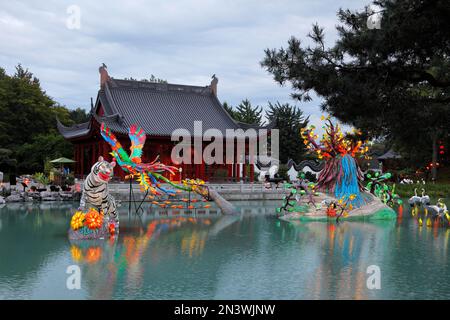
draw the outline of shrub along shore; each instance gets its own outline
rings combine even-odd
[[[414,193],[414,189],[417,188],[417,194],[420,195],[422,194],[422,188],[425,189],[425,194],[433,198],[450,198],[450,183],[429,183],[425,184],[396,184],[395,188],[395,192],[401,197],[411,197]]]

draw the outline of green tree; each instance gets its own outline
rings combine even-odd
[[[12,151],[8,149],[6,149],[0,148],[0,171],[4,172],[5,173],[14,172],[16,168],[17,164],[17,160],[12,158]]]
[[[66,107],[55,104],[56,105],[52,106],[51,111],[52,115],[51,116],[54,123],[56,118],[58,118],[64,125],[69,126],[70,126],[76,123],[75,122],[72,118],[71,110],[70,112]],[[54,124],[50,130],[51,131],[53,130]]]
[[[254,107],[252,106],[250,101],[248,99],[244,99],[236,108],[235,115],[235,119],[238,121],[249,124],[254,124],[259,125],[261,124],[262,116],[262,108],[258,106]]]
[[[305,118],[302,111],[298,108],[287,103],[282,104],[278,101],[275,105],[270,102],[266,111],[266,117],[273,126],[275,128],[279,129],[279,148],[280,162],[285,165],[289,159],[293,159],[294,161],[298,161],[302,159],[306,151],[303,142],[300,138],[300,130],[308,125],[309,117]]]
[[[55,103],[41,88],[38,80],[26,69],[19,64],[16,68],[16,72],[12,77],[0,72],[0,112],[1,116],[0,121],[0,139],[2,146],[10,149],[14,151],[15,146],[20,145],[30,140],[30,135],[44,133],[49,131],[55,127],[55,120],[53,107]]]
[[[73,113],[50,98],[41,87],[39,80],[28,70],[19,64],[16,68],[14,75],[10,76],[0,67],[0,148],[9,150],[8,159],[17,159],[17,165],[18,173],[30,173],[43,170],[45,157],[57,157],[61,156],[72,157],[72,149],[71,144],[63,139],[56,128],[56,116],[66,125],[71,125],[79,121],[75,115],[81,114],[77,109]]]
[[[23,173],[26,172],[31,173],[43,171],[44,165],[47,159],[53,159],[61,157],[73,158],[73,149],[71,143],[67,141],[58,133],[48,133],[46,134],[41,134],[33,137],[30,142],[28,142],[16,148],[16,153],[18,161],[18,171]]]
[[[236,112],[233,107],[226,102],[223,102],[223,106],[224,108],[232,118],[236,120]]]
[[[380,0],[373,3],[378,6],[381,17],[381,29],[369,29],[366,23],[371,13],[368,9],[358,11],[340,10],[337,15],[340,23],[337,27],[339,38],[333,46],[326,48],[323,29],[316,24],[308,36],[313,41],[311,46],[304,45],[299,39],[292,37],[288,42],[287,48],[275,49],[267,49],[262,64],[273,75],[275,80],[280,83],[290,82],[295,91],[293,97],[305,101],[311,100],[311,91],[315,92],[325,100],[320,108],[345,123],[353,125],[367,132],[370,137],[382,137],[395,143],[401,149],[419,151],[427,159],[436,162],[437,154],[436,141],[447,135],[450,124],[449,108],[450,96],[450,18],[450,6],[447,0],[410,1],[402,0]],[[428,147],[424,147],[420,141],[424,141]]]
[[[230,115],[234,120],[244,123],[251,124],[261,125],[262,119],[262,108],[258,106],[253,107],[248,99],[245,99],[235,108],[226,102],[222,103],[224,108]]]
[[[85,109],[79,107],[75,109],[69,111],[69,116],[71,120],[75,123],[80,124],[78,123],[83,123],[88,121],[90,117],[89,114]]]

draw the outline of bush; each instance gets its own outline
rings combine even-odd
[[[50,183],[49,179],[44,173],[40,172],[36,172],[33,176],[33,179],[40,184],[44,185],[45,186],[49,184]]]
[[[72,174],[70,174],[66,176],[63,183],[64,184],[69,186],[74,185],[75,181],[74,175]]]
[[[18,162],[18,168],[19,172],[29,172],[44,171],[47,175],[49,169],[48,158],[52,159],[64,156],[70,158],[73,154],[72,145],[62,137],[62,135],[54,133],[47,133],[49,134],[33,135],[31,141],[17,147],[15,151],[16,151]]]
[[[215,170],[213,176],[213,180],[219,181],[223,181],[227,179],[228,173],[227,169],[221,168],[219,168]]]
[[[309,171],[305,173],[305,179],[306,179],[311,182],[316,182],[317,180],[316,175],[314,175],[311,171],[310,173]]]
[[[279,177],[285,179],[283,180],[289,181],[288,170],[288,169],[287,165],[281,164],[278,169],[278,175]]]
[[[11,189],[6,189],[5,187],[1,187],[0,190],[0,196],[5,197],[5,198],[11,195]]]
[[[53,163],[51,163],[49,158],[46,158],[44,165],[44,173],[45,175],[46,173],[47,177],[54,168]]]
[[[395,191],[401,197],[411,197],[414,193],[414,189],[416,188],[419,195],[422,193],[421,189],[424,188],[426,194],[433,198],[446,198],[450,197],[450,184],[446,183],[438,183],[432,184],[434,183],[419,184],[413,183],[415,184],[396,184]]]

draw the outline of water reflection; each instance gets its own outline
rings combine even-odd
[[[406,206],[397,221],[343,222],[339,224],[318,222],[302,223],[287,223],[261,213],[270,209],[253,204],[241,207],[241,216],[225,216],[213,214],[182,215],[172,212],[157,214],[146,208],[147,215],[127,217],[126,212],[121,212],[121,232],[118,238],[95,241],[68,241],[67,228],[73,206],[62,207],[55,204],[40,206],[18,204],[0,209],[0,255],[2,259],[0,266],[0,298],[171,299],[343,299],[450,298],[450,292],[446,284],[450,279],[448,263],[448,244],[450,228],[419,226],[416,220],[411,218]],[[78,264],[82,270],[82,289],[69,291],[65,286],[67,265]],[[382,290],[369,290],[366,286],[368,265],[379,265],[382,273]]]
[[[319,299],[366,299],[374,297],[366,287],[367,276],[366,271],[371,264],[380,264],[389,249],[384,243],[384,239],[395,227],[395,221],[380,221],[372,223],[350,222],[343,222],[337,225],[333,223],[314,222],[299,224],[296,227],[298,234],[298,242],[309,242],[314,239],[314,247],[308,250],[314,250],[318,258],[316,266],[311,272],[315,275],[309,278],[306,285],[313,297]]]
[[[200,256],[204,250],[208,235],[208,231],[212,224],[220,222],[221,218],[216,219],[178,216],[169,218],[151,219],[143,228],[141,224],[131,222],[122,224],[119,240],[112,238],[108,240],[88,241],[71,241],[70,251],[73,262],[81,266],[84,279],[88,283],[95,283],[90,287],[90,298],[97,299],[110,299],[114,296],[115,286],[118,278],[123,279],[129,293],[141,290],[145,280],[145,269],[148,264],[158,264],[163,260],[179,254],[191,258]]]

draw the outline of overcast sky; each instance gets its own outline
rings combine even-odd
[[[15,64],[21,63],[39,78],[43,87],[52,98],[70,108],[81,107],[89,109],[90,97],[96,97],[99,84],[98,66],[105,63],[111,76],[117,78],[132,77],[137,79],[148,78],[152,74],[171,83],[194,85],[209,85],[212,73],[219,78],[218,91],[219,99],[235,105],[246,97],[255,105],[266,106],[268,101],[290,102],[300,107],[314,119],[320,118],[319,105],[321,101],[317,98],[307,104],[290,99],[291,88],[280,87],[259,64],[264,56],[264,49],[285,46],[290,36],[294,35],[305,40],[312,24],[318,22],[325,30],[327,43],[331,45],[336,38],[337,10],[341,8],[362,9],[370,1],[358,0],[311,0],[265,1],[248,0],[232,1],[178,1],[172,0],[150,1],[18,1],[0,0],[0,66],[6,69],[7,73],[13,73]],[[74,25],[74,13],[69,8],[74,4],[80,11],[80,28],[68,28]]]

